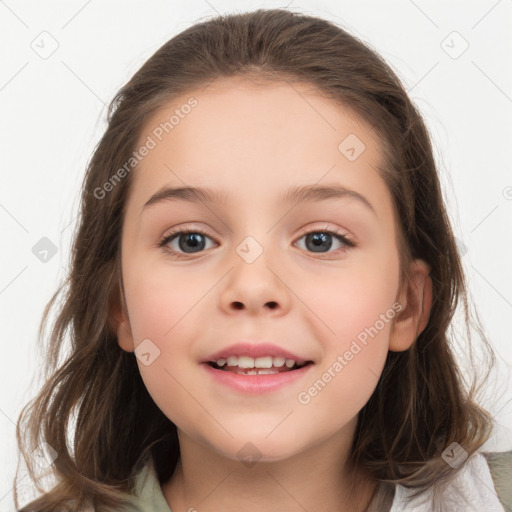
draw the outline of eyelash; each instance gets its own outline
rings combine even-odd
[[[178,234],[186,234],[195,233],[204,235],[218,243],[213,237],[200,228],[196,228],[192,229],[182,229],[176,230],[163,237],[158,244],[158,247],[162,248],[166,252],[178,258],[186,258],[188,255],[169,248],[168,243]],[[319,254],[335,254],[339,252],[343,253],[357,246],[352,240],[343,235],[339,235],[336,231],[328,230],[314,229],[301,234],[298,239],[300,239],[309,234],[314,233],[323,233],[332,235],[343,243],[345,246],[332,252],[324,253],[316,253]],[[189,254],[193,255],[194,253]]]

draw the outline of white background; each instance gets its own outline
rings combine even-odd
[[[33,397],[40,383],[37,374],[40,362],[37,350],[37,331],[44,306],[68,269],[69,249],[77,212],[79,189],[87,162],[105,127],[106,106],[120,87],[166,40],[194,23],[220,13],[286,6],[285,1],[251,1],[239,2],[219,0],[116,1],[82,0],[65,1],[0,0],[0,24],[2,63],[0,76],[1,132],[1,159],[0,220],[2,239],[0,274],[0,304],[2,343],[0,405],[0,511],[14,510],[11,491],[17,460],[15,424],[22,406]],[[508,322],[512,315],[512,171],[512,122],[511,22],[512,4],[511,0],[453,1],[296,1],[289,2],[289,9],[330,19],[377,49],[397,73],[424,116],[433,138],[442,184],[457,238],[468,248],[463,260],[475,303],[487,335],[497,351],[499,378],[490,411],[496,414],[497,430],[487,447],[490,451],[512,449],[512,421],[511,384],[512,342]],[[57,254],[44,264],[32,252],[32,248],[42,237],[48,237],[58,248]],[[33,49],[58,43],[55,53],[43,59]],[[466,40],[469,46],[465,52],[453,59]]]

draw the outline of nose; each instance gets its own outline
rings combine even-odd
[[[220,307],[229,314],[245,311],[252,315],[271,314],[273,316],[286,314],[289,309],[291,300],[290,291],[286,283],[286,277],[280,274],[279,270],[270,267],[263,253],[256,261],[249,263],[241,259],[235,262],[235,266],[228,275],[220,296]]]

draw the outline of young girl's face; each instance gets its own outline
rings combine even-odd
[[[253,457],[277,461],[329,440],[347,444],[353,433],[358,411],[364,406],[376,386],[389,349],[403,350],[415,339],[411,333],[391,336],[391,327],[404,303],[399,299],[399,262],[392,199],[377,169],[382,157],[374,133],[348,110],[304,86],[275,83],[260,86],[240,79],[226,79],[176,99],[149,120],[138,141],[149,149],[133,173],[133,181],[126,207],[122,233],[122,269],[128,317],[121,313],[118,336],[122,349],[135,352],[142,378],[156,404],[185,436],[233,460],[252,450]],[[226,350],[234,356],[245,354],[229,347],[237,343],[276,345],[255,355],[279,357],[279,348],[311,364],[282,375],[247,376],[213,368],[207,363]],[[289,199],[299,187],[344,187],[353,194],[311,193],[299,203]],[[216,197],[162,192],[185,187],[208,188]],[[170,233],[189,232],[169,239]]]

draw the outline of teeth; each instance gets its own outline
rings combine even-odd
[[[254,368],[255,366],[255,362],[253,358],[244,356],[240,356],[242,357],[238,357],[238,367],[241,368]]]
[[[292,368],[297,362],[292,359],[286,359],[282,357],[277,357],[267,356],[255,358],[244,356],[236,357],[238,356],[230,356],[227,358],[219,358],[216,363],[219,367],[223,367],[225,365],[232,367],[238,366],[239,368],[248,369],[256,368],[259,369],[269,369],[273,367],[279,368],[285,365],[289,368]],[[306,363],[301,364],[296,365],[300,367]],[[249,372],[243,372],[247,374],[253,374]]]
[[[273,359],[270,355],[266,357],[259,357],[254,360],[254,367],[259,368],[271,368],[273,364]]]
[[[285,358],[281,357],[277,357],[273,358],[273,363],[275,367],[282,367],[285,363]]]
[[[266,369],[249,369],[251,370],[243,371],[236,371],[235,373],[247,375],[256,375],[271,374],[275,374],[280,372],[278,370]]]

